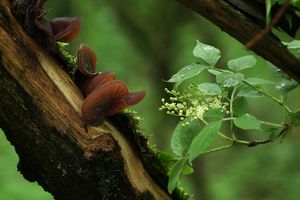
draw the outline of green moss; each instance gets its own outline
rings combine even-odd
[[[73,77],[75,73],[75,72],[78,68],[76,64],[76,62],[77,58],[69,53],[66,49],[66,48],[69,44],[70,43],[57,42],[57,43],[59,50],[59,54],[58,54],[60,58],[61,58],[65,65],[64,64],[64,69],[65,69],[67,73]]]

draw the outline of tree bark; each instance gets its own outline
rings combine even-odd
[[[155,180],[149,175],[162,172],[148,172],[143,164],[146,160],[141,153],[141,145],[133,138],[140,136],[133,135],[134,131],[122,129],[123,134],[107,120],[100,127],[92,127],[84,125],[81,118],[81,106],[83,98],[80,92],[72,80],[61,67],[62,65],[26,34],[11,13],[10,6],[7,0],[1,0],[0,6],[0,125],[9,141],[13,144],[20,159],[18,168],[26,179],[30,181],[37,181],[45,190],[50,192],[57,199],[65,200],[124,199],[182,199],[174,193],[172,197],[166,192],[167,175],[157,175]],[[147,164],[147,169],[153,168],[155,163],[159,166],[158,160],[144,144],[144,148],[148,151],[148,160],[156,161]]]
[[[245,44],[254,38],[258,34],[262,31],[264,27],[262,27],[253,21],[240,10],[236,7],[229,3],[229,0],[177,0],[177,1],[206,18],[216,25],[222,30],[226,32],[238,40],[242,43]],[[293,78],[300,83],[300,61],[287,50],[287,49],[273,33],[269,33],[263,40],[257,43],[252,49],[257,55],[261,56],[275,65],[281,69]]]

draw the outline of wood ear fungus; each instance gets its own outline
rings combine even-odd
[[[141,91],[137,92],[129,93],[124,100],[124,102],[127,106],[131,106],[136,104],[143,100],[146,94],[145,91]]]
[[[115,74],[111,72],[101,72],[95,76],[91,78],[87,78],[85,82],[81,85],[80,89],[85,96],[87,96],[98,87],[99,87],[103,85],[108,82],[115,80]]]
[[[47,21],[44,17],[45,13],[43,9],[44,4],[48,0],[32,0],[32,1],[26,12],[26,19],[27,23],[24,24],[28,24],[28,20],[33,19],[35,24],[37,28],[46,33],[51,41],[69,42],[75,39],[77,36],[80,30],[80,26],[81,18],[79,17],[63,17],[55,18],[49,21]]]
[[[96,126],[102,123],[106,116],[110,116],[122,111],[123,109],[136,104],[143,100],[146,94],[144,91],[130,93],[126,84],[122,81],[116,79],[114,73],[110,72],[102,72],[100,73],[96,72],[97,58],[95,52],[89,47],[87,45],[81,44],[78,49],[77,58],[78,71],[75,76],[79,75],[75,80],[79,86],[80,89],[86,98],[83,103],[82,108],[82,118],[85,123]],[[47,0],[29,0],[30,4],[26,11],[25,27],[31,25],[31,27],[36,27],[45,33],[49,37],[48,40],[51,44],[50,49],[55,52],[57,49],[54,41],[69,42],[76,38],[80,30],[81,17],[60,17],[47,21],[44,17],[45,13],[43,7]],[[34,20],[33,26],[28,22],[32,22]]]
[[[114,80],[106,83],[102,86],[98,87],[87,97],[83,103],[82,108],[82,115],[83,119],[87,124],[95,126],[101,124],[104,120],[105,116],[110,116],[119,112],[120,112],[127,107],[139,103],[145,96],[145,92],[138,92],[138,96],[133,93],[129,93],[127,86],[124,82],[118,80]]]
[[[58,18],[55,18],[49,21],[52,31],[52,36],[55,41],[68,42],[69,42],[75,39],[77,36],[80,30],[80,26],[81,18],[79,17],[62,17]]]
[[[96,55],[92,49],[85,45],[80,45],[78,52],[77,58],[77,62],[81,76],[85,77],[84,82],[79,86],[82,92],[86,97],[83,103],[82,108],[82,113],[83,121],[90,125],[96,126],[101,124],[104,120],[106,116],[110,116],[122,111],[124,109],[128,107],[136,104],[143,100],[146,94],[144,91],[130,93],[127,86],[124,82],[119,80],[115,80],[115,75],[111,72],[105,72],[97,73],[95,72],[96,66]]]
[[[96,75],[97,75],[96,69],[97,59],[95,52],[89,47],[87,45],[83,44],[82,43],[79,47],[77,54],[77,64],[79,69],[81,73],[82,74],[87,77],[92,77]]]

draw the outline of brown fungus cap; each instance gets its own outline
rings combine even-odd
[[[107,82],[101,86],[96,88],[84,101],[82,107],[82,115],[83,119],[87,124],[96,126],[101,124],[104,120],[105,116],[109,116],[117,113],[121,111],[129,106],[139,103],[145,96],[145,92],[129,93],[127,86],[123,81],[113,80],[114,81]]]
[[[79,17],[58,17],[60,18],[55,18],[49,21],[50,24],[52,29],[53,38],[55,41],[68,42],[69,42],[75,39],[79,33],[80,31],[80,26],[81,18]]]
[[[96,69],[97,59],[95,52],[91,48],[84,44],[81,44],[78,49],[77,56],[77,64],[82,75],[83,75],[86,77],[93,77],[97,75]]]
[[[87,78],[85,82],[81,85],[80,89],[82,93],[86,96],[87,96],[94,90],[98,87],[100,87],[106,83],[111,81],[115,80],[115,74],[111,72],[102,72],[91,78]]]

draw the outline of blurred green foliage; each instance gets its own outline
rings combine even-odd
[[[14,150],[14,147],[10,145],[6,138],[1,129],[0,130],[0,199],[13,200],[49,200],[53,199],[51,195],[43,190],[37,183],[31,183],[24,179],[21,174],[17,170],[18,158]]]
[[[218,47],[223,54],[219,66],[225,65],[227,60],[250,54],[242,45],[206,20],[172,0],[128,0],[124,1],[116,0],[92,0],[86,1],[66,0],[62,1],[54,0],[48,0],[47,5],[48,11],[47,18],[62,16],[83,16],[80,36],[70,46],[70,51],[75,55],[77,47],[80,43],[86,43],[94,49],[98,57],[98,71],[115,71],[117,78],[126,81],[131,91],[146,90],[148,95],[143,102],[133,108],[143,120],[140,127],[150,136],[151,143],[164,150],[170,151],[170,135],[175,128],[177,122],[171,117],[166,115],[158,110],[161,104],[160,98],[165,97],[164,87],[172,88],[172,84],[160,80],[168,80],[171,76],[185,65],[194,61],[190,51],[195,45],[197,40]],[[300,160],[297,155],[300,138],[296,130],[287,136],[283,143],[276,143],[249,148],[237,146],[227,151],[206,155],[196,161],[194,165],[195,172],[181,184],[194,195],[195,199],[230,200],[266,199],[279,200],[284,199],[295,200],[299,198],[300,174],[299,170]],[[17,171],[17,158],[13,148],[9,145],[4,136],[0,133],[0,199],[17,200],[42,200],[51,199],[50,195],[43,191],[39,186],[25,181]],[[272,121],[278,120],[280,108],[275,105],[263,100],[259,102],[254,99],[247,102],[252,112],[261,119]],[[266,62],[260,58],[255,68],[246,72],[250,75],[254,74],[271,80],[275,78],[268,69]],[[297,88],[290,96],[289,105],[293,108],[297,107],[300,92]],[[247,139],[247,134],[254,134],[249,132],[239,134]],[[208,78],[200,75],[196,77],[205,80]]]

